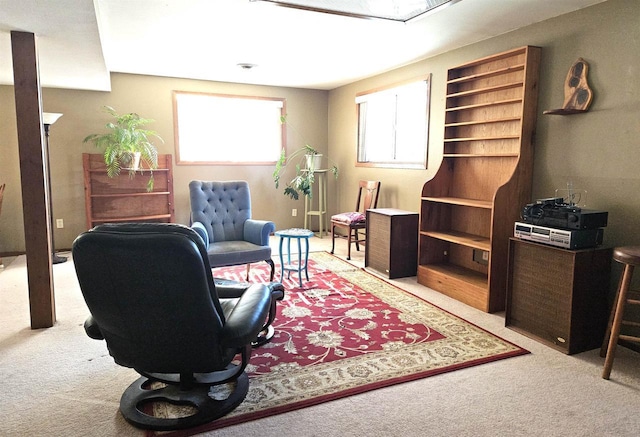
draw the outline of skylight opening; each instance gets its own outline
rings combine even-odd
[[[444,8],[460,1],[461,0],[249,0],[253,2],[260,1],[286,7],[358,18],[377,19],[382,19],[400,22],[407,22]]]

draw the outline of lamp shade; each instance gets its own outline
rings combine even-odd
[[[47,125],[51,125],[55,123],[63,114],[61,113],[53,113],[43,112],[43,123]]]

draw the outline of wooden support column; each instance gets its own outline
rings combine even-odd
[[[11,36],[17,125],[24,221],[31,322],[32,329],[51,327],[56,321],[52,272],[50,215],[48,198],[49,194],[42,117],[41,92],[39,78],[36,38],[32,33],[12,31]]]

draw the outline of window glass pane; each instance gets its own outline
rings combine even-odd
[[[361,134],[365,147],[362,148],[362,156],[364,161],[387,161],[392,158],[392,149],[390,146],[394,140],[394,111],[395,109],[394,96],[388,95],[384,96],[377,96],[362,104],[366,109],[360,111],[361,130]]]
[[[395,160],[402,162],[425,162],[427,122],[427,93],[425,87],[421,86],[419,87],[413,86],[402,89],[398,94],[396,124],[396,135]]]
[[[284,99],[250,98],[242,96],[224,96],[220,95],[174,92],[176,125],[176,143],[178,163],[192,162],[201,163],[272,163],[278,159],[283,143],[280,119],[284,112]]]
[[[400,86],[361,95],[356,98],[359,116],[358,135],[358,162],[369,165],[408,168],[425,168],[427,155],[428,133],[429,79],[425,79]]]

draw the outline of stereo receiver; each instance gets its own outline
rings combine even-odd
[[[516,222],[514,228],[514,236],[521,239],[550,245],[568,249],[581,249],[595,247],[602,244],[603,238],[603,229],[593,229],[571,230],[553,228],[520,222]]]
[[[536,203],[528,204],[522,209],[522,218],[523,222],[529,223],[540,226],[544,226],[575,230],[580,230],[584,229],[593,230],[607,226],[608,212],[584,209],[576,206],[561,203],[563,198],[554,199],[540,199]]]

